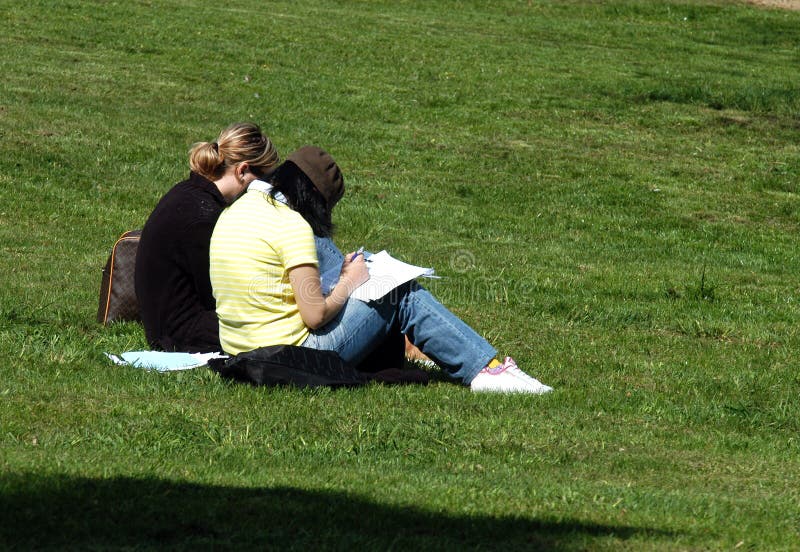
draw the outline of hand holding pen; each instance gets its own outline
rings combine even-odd
[[[340,279],[340,283],[344,280],[348,283],[350,292],[369,279],[369,272],[364,261],[364,249],[362,246],[359,250],[345,257],[345,261],[342,267]],[[359,257],[361,257],[360,262],[357,262]]]
[[[350,259],[350,262],[353,262],[359,255],[363,256],[364,251],[364,247],[362,246],[354,253]]]

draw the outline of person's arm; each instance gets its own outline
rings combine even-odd
[[[319,270],[316,266],[305,264],[296,266],[290,269],[288,273],[300,315],[307,327],[313,330],[322,327],[337,315],[343,307],[354,290],[369,279],[369,275],[363,255],[359,255],[355,260],[349,261],[353,254],[345,256],[339,281],[327,297],[323,297],[321,290]]]

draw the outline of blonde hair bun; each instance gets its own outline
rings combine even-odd
[[[194,144],[191,149],[189,155],[190,170],[210,179],[216,175],[219,171],[220,167],[224,164],[224,160],[219,151],[217,142],[200,142]]]
[[[240,163],[247,163],[255,170],[262,174],[267,174],[277,167],[279,160],[277,151],[269,138],[263,134],[259,126],[253,123],[246,122],[232,124],[221,132],[216,142],[200,142],[193,145],[189,153],[189,162],[191,170],[210,180],[218,180],[229,166],[234,166]]]

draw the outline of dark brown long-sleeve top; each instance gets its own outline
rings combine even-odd
[[[220,351],[218,321],[209,276],[209,243],[216,221],[227,203],[214,183],[193,172],[188,179],[175,185],[159,202],[143,228],[138,249],[135,276],[135,289],[148,343],[155,349],[169,351],[204,352]]]

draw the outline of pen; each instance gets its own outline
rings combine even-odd
[[[362,247],[359,248],[357,252],[354,253],[350,260],[350,262],[353,262],[359,255],[363,255],[364,249],[363,245]]]

